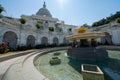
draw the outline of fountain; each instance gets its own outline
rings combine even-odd
[[[81,32],[83,33],[79,33],[75,35],[66,36],[66,39],[72,42],[72,47],[69,48],[67,54],[72,58],[80,60],[84,60],[97,61],[102,61],[108,58],[108,53],[105,48],[103,48],[99,46],[97,46],[97,43],[95,39],[102,37],[103,37],[107,36],[105,32]]]
[[[104,73],[104,80],[119,80],[120,78],[120,52],[118,51],[112,50],[108,50],[109,59],[101,62],[94,62],[78,60],[71,58],[68,56],[66,56],[67,50],[67,48],[61,49],[56,48],[58,49],[53,50],[55,49],[46,49],[46,51],[41,51],[40,49],[37,53],[35,52],[34,52],[28,55],[24,56],[16,61],[15,62],[15,63],[11,65],[4,75],[2,79],[3,80],[15,80],[13,79],[24,80],[22,79],[27,80],[31,79],[34,80],[84,80],[85,78],[83,71],[99,73],[100,72],[98,68],[94,67],[90,68],[89,67],[94,64],[94,65],[98,65]],[[56,56],[54,53],[60,53],[60,55],[57,55],[57,57],[60,57],[61,61],[62,62],[58,65],[51,65],[49,62],[51,58]],[[81,63],[82,64],[90,64],[86,66],[83,66],[83,69],[80,68]],[[94,80],[98,80],[100,79],[96,79]],[[102,73],[101,76],[103,76]],[[92,76],[94,76],[93,74]],[[102,80],[101,78],[100,80]]]
[[[34,80],[85,80],[86,78],[90,78],[86,80],[90,80],[93,75],[95,77],[92,80],[118,80],[120,79],[120,56],[120,52],[118,51],[107,50],[101,47],[99,47],[95,44],[93,43],[96,43],[95,39],[97,38],[106,36],[107,35],[103,32],[87,32],[85,33],[80,33],[76,35],[67,36],[66,38],[71,41],[73,42],[73,43],[72,47],[68,49],[67,47],[50,49],[40,50],[37,51],[24,56],[9,67],[2,79],[3,80],[13,80],[15,79],[24,80],[22,79],[27,80],[31,79]],[[55,65],[51,65],[49,61],[53,59],[54,60],[59,60],[52,63],[55,64]],[[81,61],[83,60],[88,60],[86,61]],[[80,65],[82,65],[81,69],[80,66]],[[59,64],[60,65],[56,65],[57,64],[55,63]],[[100,62],[97,62],[95,61],[99,61]],[[92,61],[88,61],[91,60],[93,60]],[[89,77],[90,74],[91,77]],[[108,57],[109,54],[109,59]],[[88,64],[90,65],[85,65]],[[100,66],[95,66],[98,65]],[[77,46],[76,44],[77,42]],[[67,53],[67,57],[66,55]],[[101,67],[101,71],[100,69]],[[104,75],[103,73],[104,71]],[[108,60],[105,60],[106,59]]]

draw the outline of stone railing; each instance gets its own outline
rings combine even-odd
[[[17,26],[20,24],[18,22],[11,19],[6,18],[2,18],[2,22],[5,22],[12,25]]]

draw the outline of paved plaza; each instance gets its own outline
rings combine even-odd
[[[21,58],[23,56],[11,59],[1,62],[0,63],[0,80],[1,80],[1,79],[3,75],[11,64],[13,64],[16,60]]]
[[[50,48],[38,50],[33,51],[35,52],[30,52],[29,54],[22,56],[14,58],[4,61],[0,63],[0,80],[11,80],[15,79],[20,80],[29,80],[27,79],[32,80],[41,80],[45,79],[43,80],[48,80],[46,77],[39,73],[35,67],[34,66],[33,62],[37,55],[43,53],[56,50],[60,50],[65,48],[66,50],[66,47],[62,47],[64,48]],[[17,55],[19,54],[14,54]]]
[[[0,56],[0,80],[2,79],[2,77],[10,66],[16,61],[19,59],[20,59],[27,54],[34,51],[35,50],[30,50],[26,51],[22,51],[14,54],[10,54],[2,56]]]

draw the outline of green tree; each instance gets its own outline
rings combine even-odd
[[[98,21],[93,23],[92,26],[94,27],[106,24],[110,23],[112,21],[116,21],[117,23],[117,18],[120,18],[120,11],[116,12],[115,14],[111,14],[111,15]],[[118,20],[118,22],[119,22],[119,21]]]
[[[99,24],[98,22],[94,22],[92,25],[92,27],[96,27],[100,25]]]
[[[4,7],[2,7],[1,3],[0,6],[0,13],[2,13],[2,11],[6,11],[4,9]]]
[[[105,23],[106,24],[110,23],[110,20],[106,20]]]
[[[117,18],[116,21],[118,23],[120,23],[120,18]]]
[[[102,18],[99,22],[99,25],[104,25],[106,21],[107,20],[103,18],[103,20]]]
[[[22,23],[20,24],[25,24],[26,23],[26,19],[25,18],[21,18],[18,20]]]

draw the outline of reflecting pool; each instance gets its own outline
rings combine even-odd
[[[83,80],[81,72],[81,64],[89,64],[98,65],[102,70],[105,74],[105,80],[119,80],[120,78],[120,51],[116,51],[108,50],[109,59],[105,61],[99,62],[82,61],[78,60],[72,59],[68,56],[67,55],[67,50],[60,50],[62,51],[57,51],[48,53],[44,55],[40,56],[37,59],[34,63],[36,67],[40,72],[41,73],[45,76],[51,80]],[[55,56],[59,56],[61,59],[61,63],[56,65],[51,65],[49,62],[52,57],[54,57]],[[62,54],[58,55],[54,55],[55,52],[59,52]]]

